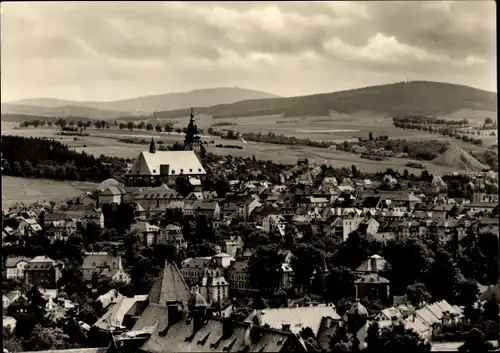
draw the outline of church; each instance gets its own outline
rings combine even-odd
[[[203,149],[197,127],[194,121],[193,109],[191,110],[190,121],[186,132],[183,149],[179,151],[157,151],[154,140],[152,138],[149,151],[144,151],[140,153],[125,176],[125,184],[128,186],[144,186],[160,184],[176,178],[179,176],[184,176],[201,179],[207,173],[200,160],[200,154]]]

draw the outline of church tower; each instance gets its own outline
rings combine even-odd
[[[195,123],[194,118],[193,109],[191,108],[190,120],[187,129],[185,136],[184,145],[184,150],[192,150],[194,151],[198,154],[200,152],[201,146],[201,142],[197,127]]]
[[[151,140],[149,152],[150,153],[154,154],[156,152],[156,148],[155,143],[153,137]]]

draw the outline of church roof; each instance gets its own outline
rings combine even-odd
[[[169,167],[168,171],[169,175],[205,175],[206,172],[198,157],[194,151],[156,151],[155,153],[151,153],[148,151],[144,151],[139,154],[128,173],[129,175],[160,175],[160,165],[168,165]]]
[[[162,272],[153,285],[148,296],[149,302],[164,305],[168,302],[180,302],[186,305],[191,297],[191,292],[175,263],[166,262]]]

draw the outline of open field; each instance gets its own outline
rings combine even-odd
[[[97,184],[85,182],[73,182],[55,181],[43,179],[17,178],[19,177],[2,176],[2,209],[6,208],[18,202],[27,203],[27,204],[38,201],[57,201],[77,196],[86,191],[92,190]]]
[[[236,129],[241,132],[259,132],[266,134],[270,132],[314,140],[340,142],[361,137],[367,138],[371,131],[374,136],[387,135],[394,139],[421,140],[444,140],[451,141],[469,152],[480,152],[487,149],[443,136],[422,131],[417,132],[393,127],[392,119],[381,116],[368,116],[364,114],[357,116],[332,113],[330,117],[304,117],[284,118],[279,115],[260,117],[229,119],[217,119],[216,122],[230,122],[237,125],[219,127],[219,129]],[[393,158],[383,161],[374,161],[361,158],[354,154],[333,149],[327,149],[302,146],[291,146],[229,140],[222,140],[213,136],[203,136],[203,140],[214,140],[216,144],[242,145],[243,149],[218,148],[213,145],[208,145],[206,150],[217,154],[250,157],[254,155],[260,159],[268,159],[294,164],[299,157],[307,157],[311,162],[329,164],[339,167],[355,165],[365,171],[374,172],[391,168],[401,170],[408,169],[409,172],[420,173],[422,170],[404,167],[410,159]],[[183,140],[184,134],[149,131],[132,131],[113,128],[99,131],[94,129],[89,131],[91,136],[77,138],[55,135],[58,129],[41,128],[31,129],[4,129],[3,133],[25,136],[42,137],[52,137],[78,150],[98,156],[102,154],[121,157],[134,158],[140,151],[147,150],[147,145],[129,144],[117,140],[124,138],[146,138],[154,137],[169,145]],[[456,171],[449,168],[436,166],[428,163],[421,163],[432,173],[441,174]],[[197,125],[206,130],[214,122],[197,118]],[[184,119],[179,119],[177,126],[185,126]]]

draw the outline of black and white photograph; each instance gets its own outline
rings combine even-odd
[[[432,1],[7,1],[0,3],[3,353],[159,353],[190,352],[413,353],[440,352],[483,353],[500,351],[500,302],[496,2],[492,0]]]

